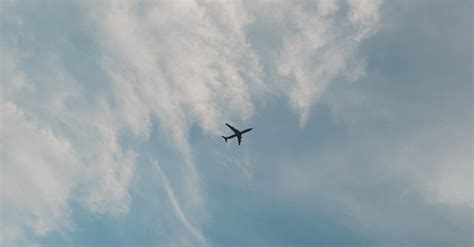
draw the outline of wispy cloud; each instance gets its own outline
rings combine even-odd
[[[200,231],[191,224],[182,209],[177,199],[176,198],[172,188],[170,185],[166,176],[163,172],[156,159],[153,163],[157,170],[158,174],[162,181],[166,191],[168,197],[170,202],[171,203],[176,215],[182,223],[202,245],[207,246],[206,241],[204,237]]]
[[[97,28],[96,36],[104,48],[103,67],[112,80],[113,99],[117,106],[115,110],[134,132],[138,136],[148,136],[152,118],[158,119],[161,130],[169,135],[171,142],[183,156],[182,181],[182,192],[186,207],[205,211],[205,203],[199,174],[192,156],[192,150],[188,138],[188,130],[193,123],[197,124],[206,132],[217,133],[223,120],[236,118],[249,119],[253,112],[252,95],[258,94],[262,86],[260,66],[257,58],[246,39],[244,28],[251,20],[239,2],[224,3],[186,2],[120,2],[112,1],[104,3],[101,9],[91,9],[90,15]],[[188,224],[186,218],[179,217],[187,227],[197,236],[196,230]],[[199,219],[201,215],[189,214],[187,216]],[[179,215],[184,215],[180,208]]]
[[[70,93],[62,70],[56,70],[54,75],[43,81],[43,87],[58,87],[55,91],[51,92],[28,88],[19,92],[6,91],[1,95],[2,105],[1,111],[2,121],[1,129],[2,143],[2,196],[4,200],[2,206],[7,207],[9,216],[3,215],[7,212],[2,209],[2,218],[8,220],[2,224],[11,224],[34,228],[37,234],[45,234],[53,230],[64,229],[69,223],[69,210],[68,201],[73,196],[95,212],[118,214],[128,212],[128,185],[133,174],[135,153],[129,151],[124,153],[117,141],[117,130],[113,123],[113,117],[107,114],[106,107],[97,109],[91,108],[84,102],[71,108],[65,108],[71,100],[81,100],[81,93],[74,90]],[[39,81],[25,80],[24,84],[38,86]],[[26,101],[18,100],[14,96],[27,96],[32,97]],[[76,85],[74,81],[70,80],[71,86]],[[31,90],[35,90],[37,94],[31,94]]]
[[[1,193],[2,244],[13,244],[26,231],[32,230],[37,236],[43,236],[53,231],[65,232],[73,229],[71,218],[70,201],[78,202],[96,213],[116,215],[128,212],[129,204],[129,196],[128,187],[134,172],[135,152],[123,150],[117,139],[119,125],[114,121],[115,117],[110,111],[109,104],[101,96],[84,91],[84,87],[58,62],[58,54],[54,52],[40,54],[25,48],[23,52],[18,46],[16,33],[5,33],[13,40],[9,50],[1,50],[6,63],[2,65],[2,76],[0,96],[1,108],[1,178],[2,182]],[[42,60],[35,70],[27,70],[23,69],[38,57]],[[89,101],[88,96],[95,100]]]
[[[18,33],[29,25],[33,25],[27,16],[20,16],[11,29],[4,30],[6,46],[1,48],[7,62],[2,64],[2,147],[2,181],[2,205],[12,205],[10,213],[22,218],[8,218],[8,223],[18,230],[2,230],[2,235],[18,236],[23,228],[33,228],[38,235],[60,229],[69,224],[69,201],[73,198],[95,213],[118,215],[128,212],[130,201],[129,186],[135,171],[136,158],[140,153],[122,146],[119,135],[129,131],[137,140],[147,140],[153,125],[159,126],[183,158],[177,169],[179,188],[174,188],[157,164],[158,170],[176,214],[184,226],[204,245],[206,241],[197,223],[204,216],[186,210],[206,211],[205,193],[194,157],[188,134],[191,125],[196,124],[206,133],[216,134],[221,130],[223,121],[249,121],[255,112],[257,99],[271,97],[281,90],[280,82],[265,81],[261,57],[247,37],[247,28],[264,18],[270,25],[290,27],[275,30],[281,33],[277,60],[269,62],[276,67],[277,75],[289,78],[288,83],[283,86],[293,108],[299,113],[302,126],[307,121],[311,106],[316,102],[331,81],[341,76],[357,78],[363,74],[363,64],[357,58],[356,53],[359,43],[375,31],[379,20],[378,1],[323,1],[316,3],[289,2],[281,4],[244,2],[170,1],[103,1],[80,3],[80,20],[72,20],[88,27],[84,34],[98,46],[97,69],[104,83],[86,87],[87,80],[74,75],[63,63],[74,63],[64,57],[75,37],[51,36],[61,40],[51,40],[30,27],[28,35]],[[44,196],[36,205],[5,188],[17,188],[21,182],[31,200]],[[35,47],[20,47],[19,39],[33,39]],[[35,46],[58,45],[41,52]],[[275,15],[269,16],[266,8],[275,9]],[[33,175],[24,170],[41,170]],[[52,11],[62,12],[59,4]],[[43,13],[40,18],[50,18]],[[52,23],[59,23],[52,16]]]
[[[329,83],[338,78],[345,77],[356,81],[363,73],[363,62],[358,60],[356,56],[357,49],[361,41],[376,31],[379,20],[379,0],[372,1],[348,1],[347,6],[341,5],[336,1],[322,1],[308,6],[296,4],[289,9],[284,20],[292,25],[295,31],[285,37],[278,64],[278,71],[281,75],[293,78],[297,82],[289,87],[289,96],[291,105],[300,115],[300,123],[304,126],[309,116],[311,107],[325,91]],[[348,7],[348,12],[342,11],[343,7]]]
[[[363,138],[354,138],[343,143],[338,143],[336,148],[332,148],[288,162],[281,162],[274,167],[278,174],[270,185],[277,186],[275,194],[286,202],[290,202],[303,210],[320,206],[329,201],[332,209],[344,215],[344,220],[350,228],[370,236],[372,241],[385,245],[405,243],[449,243],[453,245],[464,245],[473,242],[471,237],[473,216],[472,179],[472,165],[468,142],[471,138],[466,134],[467,124],[455,124],[456,120],[449,119],[450,124],[444,126],[436,124],[421,127],[408,132],[392,134],[370,134]]]
[[[37,235],[42,235],[59,228],[67,228],[70,224],[68,205],[69,194],[75,184],[73,171],[78,171],[79,162],[76,157],[73,148],[68,140],[56,135],[48,128],[42,128],[35,122],[27,119],[23,111],[14,104],[1,100],[0,113],[2,117],[2,126],[0,130],[0,136],[2,140],[1,159],[2,166],[1,183],[2,208],[1,212],[2,224],[2,232],[6,232],[8,236],[2,237],[3,244],[7,244],[9,232],[22,233],[24,227],[30,227]]]

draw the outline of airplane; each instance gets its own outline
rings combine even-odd
[[[245,130],[241,131],[238,130],[230,125],[226,123],[226,125],[235,133],[232,135],[227,137],[223,136],[221,137],[224,138],[225,142],[227,142],[227,140],[232,138],[237,137],[238,141],[238,145],[240,145],[242,136],[242,134],[246,133],[252,130],[252,128],[249,128]]]

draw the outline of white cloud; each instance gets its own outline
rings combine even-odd
[[[205,190],[201,186],[199,173],[193,158],[188,136],[190,125],[196,124],[207,133],[217,134],[225,121],[248,121],[255,111],[254,100],[261,97],[271,97],[278,82],[262,82],[263,70],[257,54],[247,39],[246,28],[262,16],[273,25],[283,24],[292,28],[282,30],[282,44],[278,61],[274,61],[280,74],[295,79],[295,84],[286,85],[292,107],[299,112],[302,125],[307,121],[310,107],[320,96],[331,81],[342,74],[353,79],[363,75],[363,65],[357,61],[354,54],[360,41],[374,31],[378,20],[378,1],[349,2],[349,12],[341,14],[341,8],[337,1],[322,1],[307,8],[300,3],[288,2],[283,4],[259,3],[254,7],[252,2],[176,1],[104,1],[81,3],[95,38],[100,45],[102,69],[109,78],[105,92],[88,88],[70,74],[62,65],[60,49],[45,53],[14,54],[4,59],[6,75],[2,75],[2,113],[12,117],[8,122],[2,120],[2,146],[8,147],[2,151],[2,184],[2,205],[15,205],[11,209],[12,215],[22,215],[6,219],[13,228],[2,230],[4,236],[19,236],[24,228],[31,228],[42,234],[71,225],[68,219],[70,198],[76,199],[96,213],[122,214],[128,211],[130,199],[128,188],[134,172],[136,153],[121,146],[118,139],[120,134],[129,130],[138,138],[148,138],[154,119],[158,120],[159,125],[183,156],[183,164],[176,168],[178,174],[170,183],[162,176],[168,195],[181,222],[201,242],[206,243],[198,226],[206,216]],[[17,65],[25,59],[40,56],[41,64],[35,64],[36,70],[30,71]],[[30,201],[43,194],[48,199],[31,206]],[[21,195],[11,194],[20,184],[25,193]],[[21,50],[14,41],[13,50]],[[273,14],[264,13],[271,8]]]
[[[239,2],[226,3],[208,2],[147,2],[143,3],[110,1],[104,4],[103,9],[92,9],[90,14],[97,28],[97,38],[102,41],[102,46],[106,52],[104,57],[103,67],[113,80],[114,101],[119,105],[115,110],[123,121],[139,136],[147,136],[152,118],[158,119],[163,132],[168,133],[173,143],[183,156],[184,164],[179,168],[175,168],[181,172],[177,188],[169,188],[173,195],[181,196],[181,204],[173,203],[178,210],[181,221],[199,241],[205,241],[198,232],[188,221],[196,222],[205,217],[205,193],[201,187],[200,177],[193,159],[187,132],[192,123],[196,123],[206,132],[217,133],[223,121],[235,119],[249,119],[253,112],[252,95],[258,94],[262,86],[260,66],[257,58],[246,39],[244,28],[251,20]],[[187,217],[182,216],[187,209]]]
[[[304,6],[296,5],[291,8],[287,14],[286,21],[294,25],[295,32],[285,38],[283,47],[281,51],[278,66],[278,71],[281,75],[291,77],[297,82],[289,88],[290,103],[295,110],[299,112],[301,125],[305,124],[309,116],[310,108],[324,92],[330,82],[339,77],[346,77],[354,81],[363,75],[363,63],[355,58],[355,54],[361,41],[375,31],[379,20],[378,10],[380,1],[348,1],[349,13],[341,13],[339,8],[334,1],[321,1],[315,6]]]
[[[74,225],[70,218],[70,200],[81,202],[92,211],[114,215],[127,212],[129,203],[128,186],[134,171],[134,152],[124,152],[117,140],[117,130],[113,114],[107,112],[107,104],[88,102],[80,85],[56,62],[55,58],[44,58],[44,64],[49,70],[24,76],[28,73],[19,69],[18,65],[29,56],[17,56],[13,53],[5,52],[7,68],[2,76],[1,107],[1,124],[0,128],[1,138],[1,198],[2,244],[12,244],[27,230],[32,230],[36,234],[41,236],[53,231],[65,231],[73,229]],[[22,78],[22,87],[17,87],[16,78]]]
[[[154,164],[158,172],[158,174],[161,179],[169,200],[171,203],[176,215],[181,222],[193,235],[203,246],[207,245],[206,241],[204,237],[201,232],[197,229],[189,222],[188,218],[185,214],[181,208],[180,204],[177,199],[170,184],[169,184],[168,180],[166,176],[163,172],[157,161],[153,161]]]
[[[245,38],[244,27],[249,19],[238,3],[222,4],[216,3],[208,4],[193,2],[145,2],[144,6],[131,2],[118,3],[113,1],[102,10],[94,11],[93,15],[98,25],[98,36],[103,42],[103,46],[106,52],[104,69],[120,84],[115,87],[117,99],[126,114],[133,114],[126,120],[137,134],[147,134],[147,126],[136,122],[148,122],[149,113],[153,113],[167,129],[172,129],[176,140],[182,139],[181,129],[185,129],[194,120],[206,131],[216,131],[221,119],[231,117],[235,112],[247,119],[251,116],[253,109],[250,96],[257,92],[251,91],[261,84],[259,63]],[[125,111],[131,107],[140,109],[134,112]]]
[[[69,220],[68,200],[70,192],[75,183],[75,176],[79,175],[73,173],[79,171],[78,167],[79,163],[69,141],[54,134],[50,129],[41,127],[36,123],[26,118],[22,110],[12,103],[2,101],[0,110],[2,122],[0,130],[0,136],[2,140],[1,159],[1,189],[2,205],[1,214],[3,230],[6,234],[5,241],[11,239],[12,232],[17,237],[24,226],[32,228],[36,234],[43,235],[52,230],[69,226]]]

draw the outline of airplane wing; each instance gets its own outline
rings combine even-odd
[[[230,125],[226,123],[227,126],[236,134],[241,133],[239,131]]]

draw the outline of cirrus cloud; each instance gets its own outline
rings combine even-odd
[[[159,172],[179,221],[203,243],[207,243],[199,227],[207,219],[206,191],[203,187],[188,135],[191,125],[196,124],[207,134],[218,134],[222,120],[249,122],[257,108],[256,101],[260,98],[269,98],[283,90],[287,94],[292,108],[299,114],[301,126],[308,120],[311,108],[332,81],[340,77],[355,79],[363,75],[363,64],[357,57],[357,46],[375,31],[379,20],[379,1],[338,1],[270,3],[232,2],[194,1],[102,1],[96,2],[73,3],[72,7],[80,12],[73,21],[87,27],[81,35],[91,39],[98,53],[93,57],[95,64],[85,64],[82,73],[94,67],[105,81],[90,85],[80,74],[67,58],[70,47],[79,48],[67,23],[61,23],[61,4],[48,6],[53,15],[41,15],[40,20],[48,19],[53,27],[42,33],[36,30],[34,18],[30,19],[27,11],[12,17],[15,21],[9,29],[1,29],[5,36],[2,53],[11,54],[2,59],[2,98],[2,157],[2,214],[7,207],[11,215],[22,215],[17,217],[3,217],[11,228],[2,230],[2,236],[19,236],[24,229],[34,229],[36,234],[43,235],[71,225],[69,201],[78,200],[93,213],[118,215],[128,213],[130,202],[129,186],[135,171],[136,157],[144,154],[121,145],[120,136],[129,132],[138,140],[148,139],[153,125],[158,125],[168,136],[169,142],[181,153],[183,163],[175,166],[173,181],[168,182],[165,170]],[[283,44],[275,52],[279,56],[271,63],[277,73],[273,76],[289,79],[282,86],[281,81],[266,81],[261,60],[262,56],[248,37],[248,28],[263,18],[268,25],[290,27],[273,30],[281,34],[276,42]],[[276,10],[276,15],[271,17],[263,11],[268,8]],[[22,4],[9,3],[8,8],[23,8]],[[12,192],[22,186],[23,196]],[[39,202],[33,207],[31,201]]]

